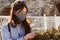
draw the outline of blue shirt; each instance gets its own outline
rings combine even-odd
[[[18,24],[16,28],[13,28],[10,24],[11,34],[11,38],[10,36],[10,32],[8,30],[8,22],[6,25],[5,23],[2,27],[2,40],[14,40],[12,39],[17,40],[24,40],[24,38],[23,38],[25,34],[24,28],[20,25],[22,24]],[[20,38],[18,34],[20,33]]]

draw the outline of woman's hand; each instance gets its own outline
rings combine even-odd
[[[25,36],[24,37],[25,40],[28,40],[33,38],[37,35],[34,33],[30,33]]]

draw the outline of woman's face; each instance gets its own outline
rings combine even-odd
[[[22,21],[25,20],[26,16],[27,9],[24,7],[22,11],[18,10],[16,14],[15,12],[16,17],[20,20],[18,21]],[[20,12],[19,13],[19,11],[20,11]]]

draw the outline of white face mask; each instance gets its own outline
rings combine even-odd
[[[26,14],[22,13],[18,14],[15,15],[20,19],[18,20],[22,21],[26,18]]]

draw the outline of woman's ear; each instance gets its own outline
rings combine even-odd
[[[28,24],[30,25],[31,21],[30,23],[29,19],[26,19]]]

